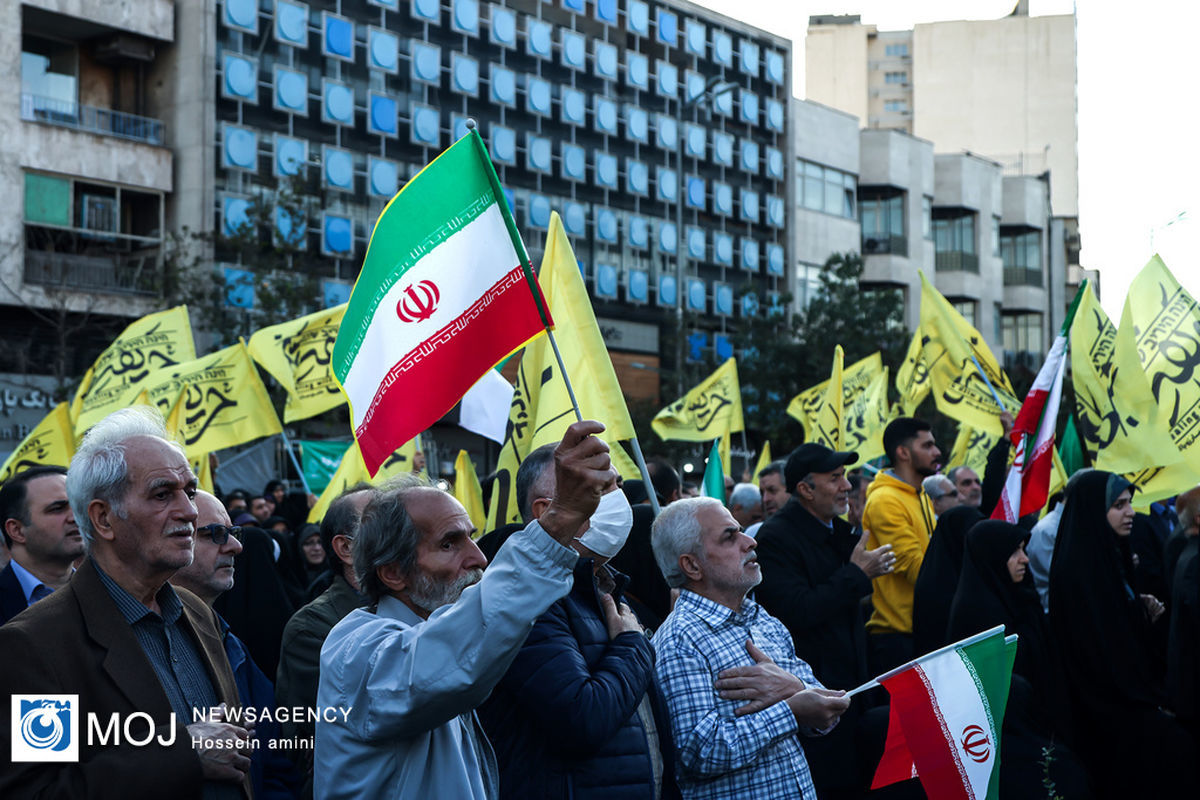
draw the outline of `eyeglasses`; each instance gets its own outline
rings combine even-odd
[[[231,536],[240,542],[241,540],[242,527],[238,526],[229,526],[215,523],[203,526],[197,529],[197,533],[203,534],[209,536],[214,544],[219,546],[225,544]]]

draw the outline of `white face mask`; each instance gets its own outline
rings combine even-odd
[[[632,509],[623,491],[617,489],[602,496],[596,509],[590,519],[590,526],[579,539],[582,544],[597,555],[606,558],[612,558],[620,551],[627,539],[633,523]]]

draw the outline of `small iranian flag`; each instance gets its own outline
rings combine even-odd
[[[1068,336],[1079,301],[1087,287],[1086,280],[1072,303],[1062,327],[1019,412],[1010,435],[1016,447],[1015,457],[1006,479],[1000,499],[990,517],[1015,524],[1022,516],[1039,511],[1047,502],[1053,465],[1056,426],[1067,359]]]
[[[479,134],[473,130],[430,163],[391,200],[379,217],[333,349],[333,369],[350,402],[352,425],[366,466],[372,476],[393,451],[447,413],[489,369],[552,324],[498,181]]]
[[[928,797],[949,800],[997,800],[999,793],[1000,737],[1016,649],[1016,635],[1005,639],[1002,625],[944,648],[882,676],[876,681],[888,690],[891,700],[887,742],[872,785],[874,789],[915,776],[919,778]]]
[[[701,496],[715,498],[725,503],[726,499],[725,493],[724,470],[720,456],[720,450],[721,438],[716,438],[711,447],[704,474],[701,490]]]

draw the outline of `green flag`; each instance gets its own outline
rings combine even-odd
[[[1068,416],[1066,426],[1059,449],[1059,456],[1065,472],[1068,477],[1086,466],[1082,445],[1075,426],[1073,416]]]
[[[724,472],[720,457],[719,449],[721,441],[719,437],[713,443],[706,465],[701,492],[703,496],[716,498],[725,504],[724,477]]]

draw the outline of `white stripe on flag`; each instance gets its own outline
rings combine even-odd
[[[967,658],[960,652],[932,660],[915,668],[925,686],[933,710],[942,728],[942,732],[971,798],[986,798],[995,757],[996,749],[983,687],[973,676],[967,665]]]
[[[343,386],[357,415],[365,415],[381,384],[394,365],[449,323],[463,314],[490,288],[520,264],[520,258],[514,249],[499,206],[493,203],[482,213],[417,262],[392,286],[378,306]],[[424,280],[433,281],[440,294],[437,310],[427,319],[414,322],[402,322],[397,315],[397,305],[404,296],[404,290]],[[470,274],[464,275],[463,264],[471,264]]]

